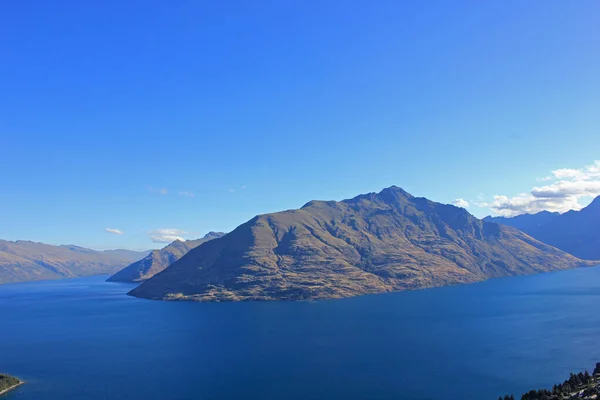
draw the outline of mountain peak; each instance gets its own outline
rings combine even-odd
[[[210,231],[202,238],[205,239],[210,239],[219,238],[225,235],[225,233],[221,232]]]
[[[412,195],[401,188],[396,186],[392,186],[382,190],[382,191],[376,195],[385,203],[396,208],[402,205],[407,203],[407,201],[411,201],[414,197]]]
[[[380,195],[392,194],[397,196],[401,196],[409,198],[413,197],[412,195],[400,187],[393,185],[391,186],[383,189],[379,194]]]

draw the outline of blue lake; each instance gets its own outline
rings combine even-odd
[[[549,386],[567,377],[569,372],[592,368],[600,358],[600,267],[563,272],[493,280],[476,284],[309,303],[274,302],[213,304],[141,300],[124,295],[132,285],[104,282],[104,277],[5,285],[0,285],[0,370],[25,378],[27,384],[6,396],[6,400],[195,399],[461,399],[493,400],[508,392],[520,393],[533,387]]]

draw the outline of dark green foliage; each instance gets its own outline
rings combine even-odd
[[[0,374],[0,392],[13,387],[21,383],[21,382],[18,378],[8,375],[4,374]]]
[[[559,400],[584,399],[589,398],[594,395],[600,395],[599,383],[596,379],[596,374],[600,374],[600,363],[597,363],[594,372],[594,376],[590,375],[587,371],[575,374],[571,373],[568,379],[562,383],[553,385],[552,390],[544,389],[532,390],[522,395],[521,400]],[[515,398],[511,395],[498,398],[500,400],[512,400]]]
[[[532,390],[529,392],[524,394],[521,398],[521,400],[548,400],[551,398],[552,394],[553,393],[548,390],[542,389],[538,390]]]

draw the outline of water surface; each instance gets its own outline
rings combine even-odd
[[[461,399],[494,400],[507,392],[520,393],[533,387],[549,386],[567,377],[569,372],[592,368],[600,358],[600,267],[563,272],[494,280],[476,284],[309,303],[277,302],[223,304],[149,301],[125,296],[131,285],[105,282],[103,277],[6,285],[0,285],[0,370],[25,378],[29,383],[6,396],[6,400],[77,400],[256,399],[405,399],[416,400]]]

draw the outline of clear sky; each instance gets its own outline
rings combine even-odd
[[[600,192],[600,127],[600,2],[593,0],[571,1],[182,1],[24,1],[3,2],[0,8],[0,238],[76,244],[96,248],[153,248],[174,237],[193,238],[212,230],[228,231],[257,214],[299,207],[311,199],[342,199],[394,185],[433,200],[464,205],[477,216],[579,208]]]

